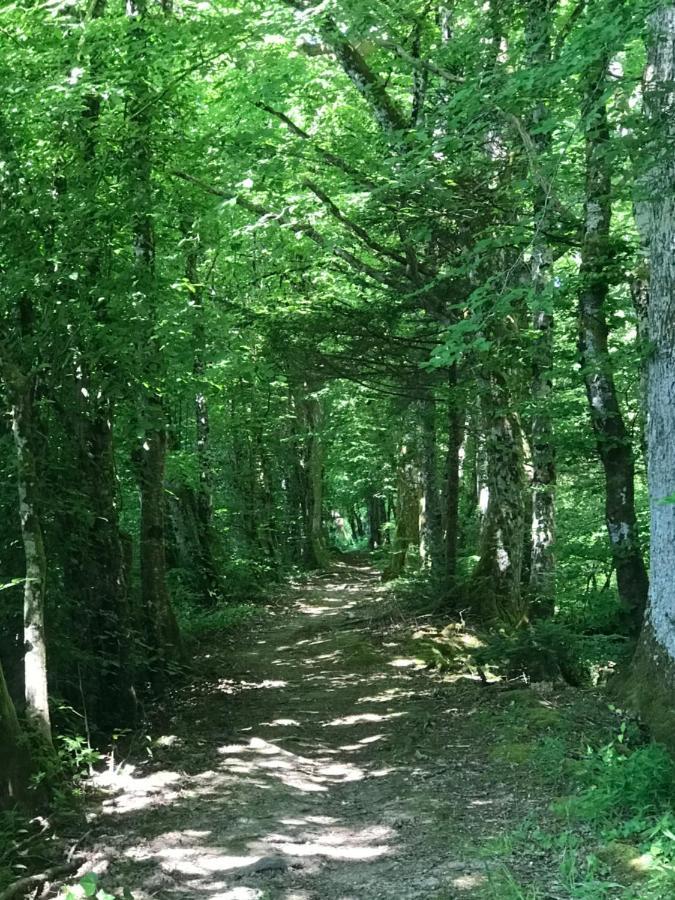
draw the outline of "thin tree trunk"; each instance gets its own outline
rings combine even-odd
[[[553,319],[550,293],[553,258],[548,236],[551,229],[551,200],[545,187],[536,179],[532,200],[534,216],[534,234],[531,251],[531,281],[533,297],[532,322],[533,332],[531,392],[534,410],[531,427],[532,486],[531,548],[529,582],[533,602],[532,613],[538,616],[550,616],[554,613],[555,591],[555,453],[550,405],[551,401],[553,356]],[[544,0],[544,2],[528,2],[526,21],[526,37],[529,47],[528,55],[532,66],[542,67],[550,62],[552,14],[558,0]],[[538,102],[531,115],[533,138],[537,159],[534,165],[543,166],[551,150],[551,134],[540,127],[548,115],[546,104]]]
[[[211,600],[215,600],[219,592],[220,580],[214,554],[215,535],[213,528],[213,492],[214,476],[210,445],[210,426],[208,402],[205,392],[204,380],[206,369],[205,349],[207,345],[204,296],[199,277],[199,236],[193,227],[184,229],[189,244],[186,256],[186,278],[191,287],[191,296],[193,319],[193,375],[196,386],[194,406],[196,433],[196,453],[199,472],[199,484],[196,494],[196,507],[199,536],[196,564],[199,571],[203,590]]]
[[[443,543],[441,497],[439,485],[437,454],[436,427],[436,405],[433,398],[430,394],[421,401],[420,406],[422,473],[423,494],[422,498],[420,528],[420,554],[423,564],[429,571],[432,577],[440,577],[443,559]]]
[[[24,662],[26,710],[29,721],[47,744],[51,745],[51,728],[48,698],[47,655],[45,624],[45,604],[47,565],[38,500],[38,485],[33,410],[34,378],[14,372],[11,385],[12,403],[12,427],[17,459],[20,521],[26,566],[24,594],[24,635],[25,649]]]
[[[326,551],[323,533],[323,450],[320,433],[322,414],[320,402],[316,396],[308,396],[305,401],[306,415],[306,421],[309,428],[308,439],[309,518],[310,532],[310,541],[313,558],[319,568],[325,568],[328,564],[328,556]]]
[[[586,141],[586,177],[585,232],[582,249],[581,286],[579,301],[580,353],[590,413],[596,438],[598,454],[605,473],[605,514],[613,562],[616,570],[619,595],[630,626],[639,627],[647,599],[648,581],[641,550],[634,503],[634,462],[632,445],[623,420],[613,376],[608,346],[608,328],[605,309],[609,288],[608,278],[611,207],[611,178],[608,155],[609,129],[603,98],[608,60],[604,60],[586,76],[585,95]]]
[[[446,463],[445,506],[445,574],[448,585],[452,585],[456,579],[459,532],[460,468],[460,455],[464,437],[464,412],[459,406],[459,402],[454,389],[457,384],[457,371],[455,365],[448,372],[450,392],[448,403],[448,447]]]

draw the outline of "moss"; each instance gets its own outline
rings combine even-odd
[[[529,762],[536,753],[536,746],[528,743],[520,742],[511,742],[498,745],[490,754],[496,760],[503,762],[520,765]]]
[[[549,706],[544,705],[532,706],[521,711],[519,715],[523,718],[528,727],[534,730],[545,730],[558,727],[562,721],[562,716],[559,710]]]
[[[633,883],[642,881],[648,877],[653,866],[652,857],[648,854],[643,854],[641,850],[632,844],[621,841],[613,841],[604,847],[597,851],[598,858],[621,878],[622,882]]]
[[[616,678],[611,691],[622,700],[629,710],[637,714],[648,727],[652,736],[675,753],[675,663],[656,638],[650,625],[646,624],[643,629],[634,658],[626,675]]]

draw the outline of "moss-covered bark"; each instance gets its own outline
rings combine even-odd
[[[675,662],[657,638],[651,624],[646,624],[642,631],[629,675],[615,685],[615,691],[630,710],[639,715],[650,731],[655,740],[663,742],[675,753]]]

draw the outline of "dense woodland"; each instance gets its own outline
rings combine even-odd
[[[477,671],[484,679],[517,646],[527,679],[589,683],[560,651],[587,639],[600,649],[597,665],[619,669],[609,687],[667,743],[675,744],[675,496],[674,135],[675,5],[647,0],[325,0],[233,0],[89,0],[22,1],[3,8],[0,24],[0,317],[0,511],[0,807],[49,804],[41,773],[76,734],[97,747],[145,722],[150,704],[189,671],[196,635],[235,624],[289,576],[328,569],[337,553],[370,553],[385,579],[439,614],[496,639]]]

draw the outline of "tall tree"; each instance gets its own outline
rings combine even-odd
[[[637,210],[639,223],[649,252],[650,274],[649,331],[651,350],[648,367],[648,468],[651,523],[649,604],[637,652],[633,664],[630,692],[634,703],[648,721],[656,736],[675,746],[675,710],[672,702],[675,685],[675,593],[672,575],[675,562],[675,405],[672,400],[675,381],[675,318],[672,313],[675,293],[675,270],[673,264],[673,244],[675,240],[675,198],[672,189],[674,175],[673,152],[675,145],[675,98],[672,87],[675,80],[675,5],[669,4],[649,16],[649,47],[644,89],[650,132],[643,172],[638,182]]]
[[[581,255],[579,309],[579,345],[590,414],[605,478],[605,508],[606,522],[619,593],[626,616],[634,629],[639,627],[647,599],[648,581],[641,550],[634,500],[634,460],[632,442],[625,425],[618,397],[609,349],[606,305],[610,286],[610,231],[612,208],[611,162],[609,150],[610,135],[605,98],[606,83],[609,60],[604,54],[585,74],[584,85],[585,158],[586,163],[585,226]]]

